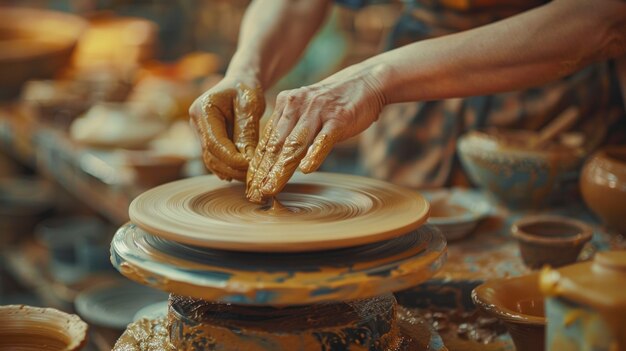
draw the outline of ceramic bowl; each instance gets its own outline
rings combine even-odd
[[[73,120],[87,111],[89,107],[93,104],[93,100],[90,95],[94,89],[84,82],[71,80],[51,80],[34,80],[26,82],[22,88],[20,98],[26,105],[33,108],[38,118],[52,123],[56,127],[67,129]]]
[[[21,305],[0,306],[0,350],[6,350],[37,351],[41,350],[58,351],[75,351],[80,350],[86,345],[88,326],[78,316],[69,314],[50,308],[40,308]]]
[[[524,276],[505,279],[495,279],[484,283],[475,288],[472,293],[472,299],[477,307],[485,313],[501,320],[506,326],[514,342],[517,351],[544,351],[546,319],[544,309],[544,300],[539,285],[539,272]]]
[[[36,224],[52,212],[54,207],[54,190],[47,182],[34,178],[5,178],[0,181],[0,248],[4,245],[11,244],[31,238]]]
[[[422,193],[430,203],[431,207],[428,223],[440,229],[448,241],[452,241],[461,239],[469,235],[475,229],[479,222],[491,213],[491,205],[481,191],[458,188],[443,189],[428,191],[423,191]]]
[[[511,228],[512,236],[518,240],[521,255],[525,264],[532,269],[538,269],[545,265],[549,265],[553,267],[560,267],[576,261],[584,245],[592,239],[593,229],[583,222],[559,216],[538,215],[525,217],[515,222]]]
[[[559,144],[555,144],[539,149],[532,149],[525,145],[525,140],[533,139],[536,133],[525,131],[511,131],[490,129],[485,131],[472,131],[462,136],[458,141],[457,148],[464,169],[473,183],[486,190],[497,199],[509,207],[516,208],[535,208],[543,206],[558,197],[559,192],[563,192],[567,184],[577,179],[579,166],[582,162],[581,152],[577,149],[568,148]]]
[[[163,155],[149,151],[124,151],[125,165],[132,169],[134,173],[134,179],[136,183],[143,187],[149,188],[180,179],[183,168],[188,160],[184,157],[173,155]]]
[[[0,7],[0,99],[12,98],[19,94],[21,85],[29,80],[39,78],[51,78],[64,66],[69,63],[71,55],[80,36],[87,26],[87,22],[77,16],[54,11],[9,7]]]
[[[78,216],[68,216],[66,217],[55,217],[49,218],[39,223],[36,228],[36,234],[39,240],[47,247],[50,254],[50,263],[49,268],[54,280],[61,283],[70,284],[76,283],[91,273],[111,268],[109,257],[108,245],[104,245],[106,230],[105,224],[98,217]]]
[[[626,146],[615,146],[603,149],[594,154],[585,165],[582,172],[580,182],[581,192],[584,200],[587,205],[609,228],[617,231],[622,234],[626,234]]]
[[[75,308],[79,315],[91,324],[102,327],[119,330],[123,330],[128,324],[132,322],[135,315],[143,308],[158,302],[167,300],[168,294],[158,290],[129,281],[117,279],[117,281],[99,285],[90,288],[79,293],[75,301]]]

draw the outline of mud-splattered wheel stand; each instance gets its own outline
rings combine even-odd
[[[148,345],[167,344],[179,350],[409,350],[411,341],[403,332],[397,317],[398,307],[392,292],[415,286],[428,279],[439,269],[445,260],[446,244],[441,234],[431,226],[412,228],[405,234],[379,241],[352,247],[343,247],[319,251],[285,252],[234,251],[182,243],[129,222],[120,228],[112,241],[111,258],[114,265],[122,274],[133,280],[171,293],[167,319],[138,322],[129,327],[116,346],[118,350],[149,350]],[[299,223],[294,226],[293,235],[297,235]],[[290,206],[289,193],[283,203]]]

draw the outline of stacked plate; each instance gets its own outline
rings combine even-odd
[[[458,240],[466,237],[471,234],[481,220],[488,216],[492,211],[492,207],[490,203],[481,191],[459,188],[452,188],[450,189],[440,189],[421,193],[431,202],[431,210],[428,223],[438,228],[444,235],[448,241]]]

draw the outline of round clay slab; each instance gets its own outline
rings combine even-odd
[[[413,191],[381,181],[357,176],[323,173],[315,173],[310,175],[296,174],[277,198],[284,208],[278,211],[270,209],[270,205],[258,205],[245,200],[245,185],[240,183],[227,183],[214,176],[203,176],[176,181],[149,190],[139,196],[131,203],[129,211],[131,221],[152,234],[168,239],[197,246],[240,251],[278,252],[317,251],[366,244],[392,238],[415,229],[425,222],[428,216],[429,204],[422,196]]]
[[[381,242],[353,247],[317,252],[283,253],[267,253],[241,252],[211,249],[183,244],[152,235],[133,224],[127,224],[118,230],[111,244],[111,259],[114,266],[125,276],[142,284],[173,293],[218,302],[258,305],[298,305],[328,301],[343,301],[382,295],[414,286],[430,278],[440,269],[446,258],[446,243],[441,233],[432,226],[426,225],[410,233]]]

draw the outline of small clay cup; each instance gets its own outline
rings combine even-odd
[[[125,151],[126,165],[132,168],[135,176],[136,183],[147,188],[153,187],[179,179],[181,176],[182,170],[188,159],[179,156],[171,155],[162,155],[149,151]]]
[[[537,269],[547,265],[554,267],[559,267],[576,262],[584,244],[591,240],[593,232],[592,228],[583,222],[559,216],[540,215],[526,217],[515,222],[512,227],[512,236],[518,240],[520,250],[523,261],[530,269]]]
[[[86,345],[88,326],[78,316],[69,314],[50,308],[40,308],[21,305],[0,306],[0,350],[8,350],[37,351],[41,350],[58,351],[79,351]]]
[[[581,193],[586,204],[609,228],[626,235],[626,146],[616,146],[603,149],[594,154],[588,161],[583,168],[580,181]]]
[[[485,313],[498,319],[505,324],[513,340],[517,351],[543,351],[545,346],[545,331],[546,321],[544,309],[544,299],[539,287],[539,272],[524,276],[505,279],[495,279],[482,284],[475,288],[472,292],[472,299],[475,305]]]

